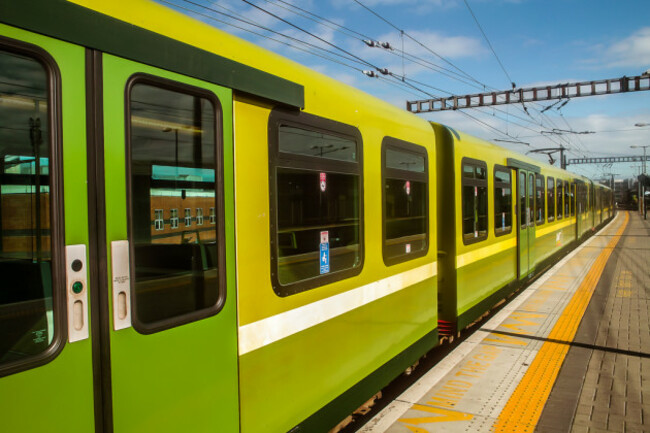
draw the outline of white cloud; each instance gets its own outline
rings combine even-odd
[[[631,67],[647,69],[650,65],[650,27],[644,27],[630,36],[607,47],[603,54],[604,58],[603,60],[604,66],[611,68],[616,67]]]

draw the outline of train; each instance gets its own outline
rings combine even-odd
[[[0,229],[0,416],[3,430],[27,432],[328,432],[434,347],[456,336],[605,224],[614,216],[611,190],[588,179],[539,162],[438,123],[432,123],[204,23],[147,0],[32,0],[24,2],[0,0]]]

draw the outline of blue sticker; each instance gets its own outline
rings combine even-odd
[[[320,274],[330,273],[329,250],[329,243],[320,243]]]

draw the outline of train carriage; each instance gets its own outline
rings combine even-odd
[[[496,304],[516,291],[609,218],[596,219],[595,197],[605,194],[605,188],[591,181],[524,156],[506,152],[500,147],[439,124],[432,123],[436,136],[438,183],[438,195],[441,203],[438,207],[439,247],[439,332],[441,336],[451,338],[480,318]]]

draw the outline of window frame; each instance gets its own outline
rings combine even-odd
[[[268,132],[269,223],[270,241],[270,273],[273,292],[280,297],[287,297],[359,275],[365,265],[364,174],[363,142],[361,133],[356,127],[330,119],[299,111],[292,111],[281,108],[274,108],[269,115]],[[278,201],[276,167],[301,170],[322,171],[358,175],[358,207],[359,223],[358,227],[359,245],[359,262],[358,266],[309,278],[284,285],[280,283],[277,272],[279,260],[277,249],[278,242],[277,219]],[[357,146],[356,152],[357,158],[356,162],[310,157],[311,156],[280,152],[279,133],[282,126],[294,127],[335,136],[355,141]]]
[[[430,185],[429,178],[429,162],[427,149],[423,146],[412,143],[392,137],[387,136],[382,140],[381,153],[381,177],[382,199],[382,255],[385,266],[390,266],[412,260],[427,255],[429,249],[430,215],[429,189]],[[386,234],[386,198],[385,183],[388,178],[394,179],[394,178],[424,182],[425,186],[425,248],[419,251],[398,256],[387,256],[386,245],[387,241]],[[424,158],[424,171],[423,173],[386,167],[386,157],[388,149],[421,156]]]
[[[225,219],[224,175],[223,160],[224,156],[223,119],[223,112],[222,105],[217,95],[207,89],[182,82],[144,73],[135,73],[127,81],[124,94],[125,128],[125,160],[127,219],[127,237],[129,241],[129,257],[131,273],[135,271],[135,243],[133,239],[132,179],[131,106],[131,95],[133,87],[138,84],[143,84],[174,92],[187,94],[199,98],[205,98],[213,104],[214,114],[214,142],[215,196],[214,201],[216,213],[216,235],[218,282],[216,301],[213,305],[197,310],[151,323],[147,323],[140,321],[137,312],[137,298],[135,292],[135,277],[130,278],[131,310],[132,326],[138,333],[147,335],[163,331],[217,315],[223,308],[226,302],[227,293],[226,266]]]
[[[52,321],[54,329],[52,340],[46,349],[39,353],[17,360],[0,364],[0,378],[42,366],[57,358],[67,343],[68,333],[66,291],[65,226],[64,207],[63,169],[62,106],[61,98],[62,92],[62,84],[61,72],[55,60],[45,49],[33,44],[5,37],[0,35],[0,51],[27,57],[40,64],[46,73],[48,101],[47,121],[50,133],[48,146],[49,170],[50,241],[52,284]]]
[[[505,236],[512,233],[514,224],[513,199],[513,170],[506,166],[495,164],[493,168],[493,182],[494,206],[496,206],[496,187],[503,187],[506,183],[497,180],[496,175],[497,171],[507,173],[510,179],[508,186],[510,190],[510,214],[511,222],[509,230],[505,230],[497,231],[496,218],[496,208],[493,208],[494,221],[493,224],[495,237]]]
[[[484,241],[489,237],[490,215],[489,208],[489,172],[486,161],[484,161],[468,157],[463,157],[461,160],[460,174],[461,178],[461,201],[460,199],[461,209],[460,215],[461,219],[460,223],[461,233],[461,237],[464,245],[469,245]],[[464,217],[463,212],[464,208],[463,199],[463,188],[466,186],[485,187],[486,191],[486,219],[487,217],[485,234],[481,236],[471,238],[467,238],[463,230],[463,223]],[[464,167],[467,165],[484,168],[486,175],[484,180],[472,178],[466,178],[464,175]]]

